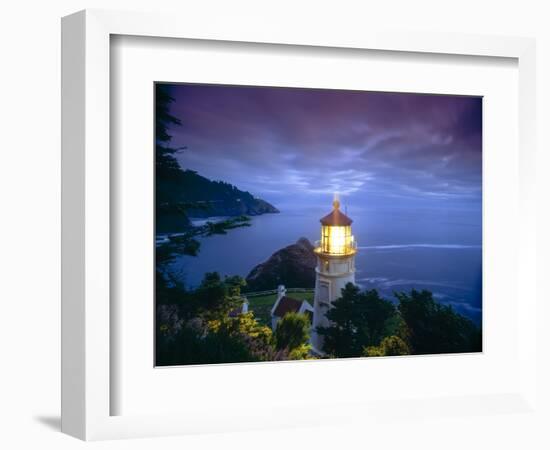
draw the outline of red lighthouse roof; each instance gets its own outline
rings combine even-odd
[[[324,226],[350,226],[353,221],[348,216],[341,212],[339,208],[340,207],[340,203],[336,198],[333,202],[333,206],[334,208],[332,212],[320,219],[321,224]]]

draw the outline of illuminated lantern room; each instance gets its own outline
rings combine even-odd
[[[344,256],[356,253],[356,243],[352,234],[351,229],[352,220],[340,210],[340,204],[339,199],[335,196],[333,203],[333,211],[320,220],[322,226],[321,231],[321,240],[315,252],[331,255],[340,255]]]

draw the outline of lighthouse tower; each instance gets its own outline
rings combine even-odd
[[[333,302],[341,296],[341,291],[347,283],[355,283],[355,257],[357,245],[351,232],[352,220],[340,210],[340,203],[337,195],[335,195],[332,212],[321,219],[321,240],[315,243],[315,252],[317,256],[316,277],[313,320],[311,336],[311,342],[314,352],[323,355],[323,337],[316,333],[317,327],[327,327],[330,323],[325,314],[332,306]]]

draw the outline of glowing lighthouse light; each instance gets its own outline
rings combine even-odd
[[[329,214],[321,219],[321,241],[317,251],[320,252],[333,255],[349,255],[355,253],[356,249],[355,241],[351,231],[351,226],[352,220],[340,211],[340,204],[337,193],[335,195],[333,205],[333,211]]]

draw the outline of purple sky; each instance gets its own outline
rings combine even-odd
[[[183,126],[170,129],[174,145],[188,147],[178,158],[183,167],[195,170],[208,178],[227,181],[283,209],[286,205],[309,202],[326,204],[333,192],[339,192],[344,200],[357,205],[366,202],[372,205],[442,206],[472,209],[479,215],[481,201],[482,137],[482,99],[477,97],[466,97],[328,90],[203,85],[183,85],[172,85],[172,113],[181,119]]]

